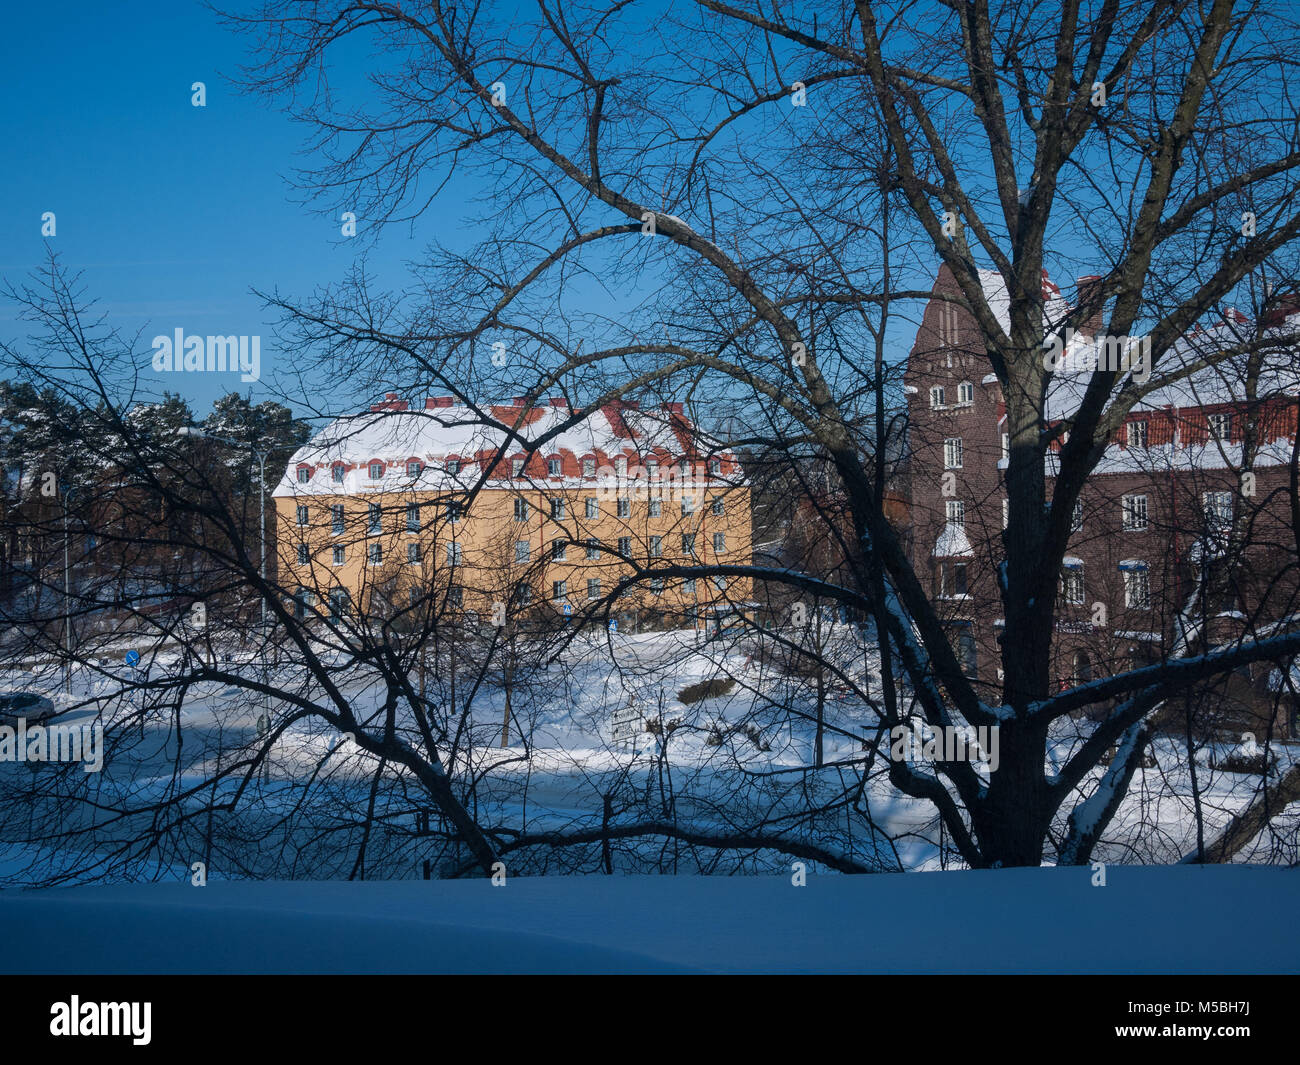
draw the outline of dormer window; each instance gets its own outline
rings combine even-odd
[[[374,461],[369,464],[369,476],[372,481],[382,480],[385,470],[383,462],[379,461]]]
[[[423,468],[423,464],[418,460],[408,460],[406,470],[408,478],[417,478],[421,475]]]
[[[304,485],[310,481],[312,471],[310,467],[306,466],[299,466],[297,469],[297,482]]]
[[[547,460],[548,476],[552,478],[559,478],[562,474],[562,463],[561,458],[557,456],[553,456]]]
[[[958,405],[971,405],[974,401],[974,385],[970,382],[962,382],[958,387]]]
[[[452,476],[459,474],[461,467],[460,459],[448,459],[445,464],[446,472]]]
[[[646,464],[647,478],[652,479],[657,478],[659,471],[659,464],[657,460],[653,459],[647,459]]]
[[[621,456],[616,459],[616,472],[618,477],[623,478],[627,477],[628,465],[627,457]]]
[[[525,460],[521,458],[512,459],[511,466],[511,477],[517,479],[523,476]]]
[[[595,458],[584,458],[582,461],[582,476],[586,479],[593,479],[596,475],[596,462]]]
[[[946,405],[945,400],[945,389],[941,386],[935,386],[930,389],[930,403],[931,409],[941,409]]]
[[[721,475],[722,469],[721,459],[714,458],[708,461],[708,471],[710,475]]]
[[[334,464],[332,467],[332,481],[335,483],[343,483],[345,475],[345,468],[343,464]]]

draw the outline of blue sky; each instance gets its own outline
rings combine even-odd
[[[340,239],[339,224],[296,202],[285,179],[298,163],[303,129],[228,82],[243,59],[249,43],[226,29],[197,0],[101,2],[55,0],[12,8],[0,43],[0,109],[5,125],[4,165],[0,173],[0,277],[18,282],[45,260],[41,214],[55,211],[58,233],[49,241],[69,267],[82,270],[87,291],[125,332],[143,328],[144,355],[151,337],[182,328],[188,333],[261,334],[265,365],[274,317],[249,290],[254,287],[301,295],[342,275],[363,244]],[[215,397],[231,389],[266,396],[265,386],[240,384],[237,375],[181,374],[164,382],[203,413]],[[401,283],[400,263],[425,244],[393,231],[369,258]],[[12,305],[0,303],[0,334],[9,340],[26,335]],[[206,107],[191,106],[191,84],[206,83]]]

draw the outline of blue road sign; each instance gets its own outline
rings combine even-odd
[[[565,617],[571,616],[572,612],[572,608],[571,604],[565,603],[563,607],[563,613]]]
[[[128,666],[133,667],[137,666],[140,661],[140,654],[135,650],[129,650],[125,656],[125,661]]]
[[[609,632],[618,632],[618,624],[617,619],[609,619]]]

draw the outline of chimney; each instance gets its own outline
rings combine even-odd
[[[663,404],[664,411],[671,414],[683,415],[684,411],[682,402],[668,402]]]
[[[1271,286],[1266,295],[1264,306],[1268,308],[1260,318],[1260,326],[1264,328],[1284,325],[1287,317],[1300,313],[1300,285],[1293,284],[1284,292],[1277,286]]]
[[[518,408],[528,406],[528,400],[526,396],[512,397],[511,406]]]
[[[380,403],[373,404],[370,408],[370,412],[395,411],[404,411],[408,409],[408,403],[401,399],[400,395],[396,393],[386,393],[384,401]]]
[[[550,405],[555,408],[567,409],[568,405],[568,401],[563,397],[551,397],[549,400]]]
[[[448,408],[454,406],[454,397],[448,396],[439,396],[426,398],[425,405],[425,410],[444,408]]]
[[[1076,306],[1086,308],[1086,316],[1076,329],[1078,333],[1091,337],[1097,337],[1104,328],[1104,305],[1098,301],[1094,307],[1090,302],[1100,296],[1100,288],[1105,279],[1097,275],[1087,275],[1078,278],[1076,283],[1077,293]]]

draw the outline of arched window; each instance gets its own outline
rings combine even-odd
[[[379,480],[383,479],[385,467],[382,461],[375,460],[369,463],[369,476],[371,480]]]
[[[309,482],[312,474],[311,466],[301,465],[297,469],[297,481],[304,484]]]
[[[958,403],[964,405],[973,404],[974,398],[974,387],[972,383],[967,381],[959,384],[958,389]]]
[[[345,476],[345,466],[341,463],[335,463],[332,467],[332,479],[334,483],[343,483]]]
[[[932,409],[938,409],[945,406],[945,389],[941,386],[935,386],[930,389],[930,405]]]
[[[1076,651],[1073,658],[1074,684],[1085,684],[1093,680],[1093,675],[1090,657],[1086,650]]]

